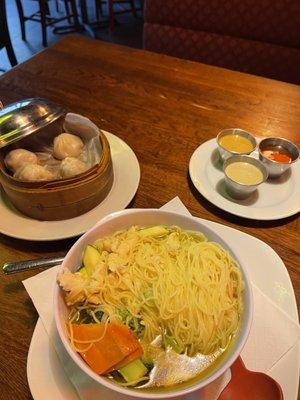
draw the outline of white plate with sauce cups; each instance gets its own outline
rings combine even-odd
[[[260,161],[264,164],[267,170],[268,170],[269,178],[276,178],[280,177],[283,173],[289,169],[293,163],[297,161],[299,157],[299,149],[295,144],[288,140],[283,138],[275,137],[270,137],[262,140],[260,143],[258,148]]]
[[[163,399],[186,395],[202,388],[221,376],[233,363],[239,355],[249,335],[252,320],[253,310],[253,301],[250,281],[243,263],[243,260],[235,255],[225,241],[216,233],[211,229],[189,216],[185,216],[170,212],[153,209],[132,209],[114,213],[104,218],[96,225],[81,237],[71,248],[64,259],[61,269],[67,268],[74,272],[81,263],[82,255],[83,251],[87,245],[92,243],[98,238],[113,234],[117,231],[136,225],[144,227],[158,225],[171,226],[175,225],[187,230],[196,231],[200,231],[211,241],[217,242],[230,253],[239,265],[245,285],[243,295],[243,311],[239,330],[229,351],[210,372],[203,376],[199,375],[184,383],[165,388],[145,389],[137,389],[120,386],[110,379],[99,375],[92,371],[79,354],[75,352],[71,346],[67,331],[66,323],[68,319],[69,310],[65,303],[63,290],[56,284],[54,299],[54,312],[57,330],[65,348],[73,360],[80,368],[84,372],[92,379],[105,387],[122,394],[126,396],[130,396],[142,399]]]
[[[225,175],[225,180],[228,192],[233,197],[239,199],[244,199],[250,196],[257,188],[261,183],[265,182],[268,177],[268,172],[264,165],[258,160],[252,157],[244,155],[237,155],[229,158],[225,161],[223,167],[223,171]]]
[[[234,155],[248,155],[253,152],[257,148],[257,144],[256,140],[254,136],[248,132],[238,128],[231,128],[229,129],[225,129],[220,132],[217,137],[218,150],[223,161]]]

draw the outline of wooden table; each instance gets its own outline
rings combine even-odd
[[[224,127],[240,127],[259,135],[275,135],[287,137],[299,144],[300,136],[300,87],[160,55],[90,40],[76,35],[65,39],[0,77],[0,98],[5,103],[28,97],[38,96],[48,98],[90,118],[102,128],[119,136],[130,145],[138,157],[141,168],[141,182],[131,207],[159,207],[177,195],[194,215],[230,226],[257,237],[273,247],[285,263],[293,283],[297,300],[300,305],[300,242],[299,238],[300,224],[296,216],[277,221],[251,221],[228,214],[206,201],[194,188],[188,176],[188,164],[191,155],[198,145],[214,137]],[[0,398],[7,400],[23,400],[31,398],[26,379],[26,361],[29,344],[38,315],[22,285],[22,280],[37,273],[33,271],[6,277],[1,272],[0,313],[0,339],[1,351]],[[27,242],[2,236],[0,238],[0,262],[64,254],[75,239],[47,243]]]

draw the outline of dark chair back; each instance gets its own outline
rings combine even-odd
[[[145,10],[144,43],[145,49],[202,62],[227,68],[300,84],[300,0],[168,0],[146,0]]]
[[[0,49],[4,48],[5,47],[7,51],[8,57],[12,66],[16,65],[18,63],[17,62],[13,48],[11,43],[10,36],[7,23],[6,2],[5,0],[0,0]]]

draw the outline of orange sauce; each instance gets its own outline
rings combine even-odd
[[[253,151],[254,147],[251,141],[245,137],[240,135],[234,134],[230,134],[224,136],[220,138],[219,143],[223,148],[227,150],[232,152],[243,153],[249,153]]]
[[[275,161],[279,163],[291,163],[292,159],[289,155],[285,154],[284,153],[277,150],[265,150],[261,152],[265,157],[271,160]]]

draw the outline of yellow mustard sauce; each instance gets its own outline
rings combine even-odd
[[[261,183],[263,180],[263,175],[259,168],[249,163],[245,162],[235,162],[228,165],[225,170],[226,173],[229,178],[238,183],[248,185],[255,185]]]
[[[254,148],[254,147],[250,140],[245,137],[238,135],[234,134],[230,134],[224,136],[220,138],[219,143],[222,147],[229,151],[237,152],[242,153],[250,152],[255,149]]]

